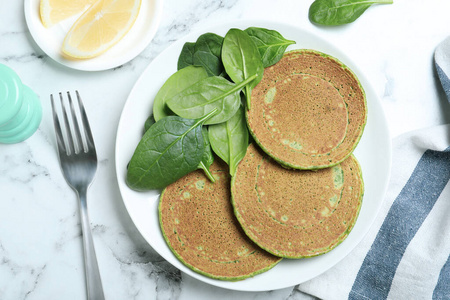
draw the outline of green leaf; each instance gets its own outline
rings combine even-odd
[[[202,127],[203,123],[214,115],[217,111],[213,111],[202,118],[193,120],[183,118],[176,116],[169,116],[162,119],[155,123],[144,135],[137,147],[132,157],[128,166],[126,181],[128,186],[133,189],[140,191],[163,188],[189,173],[196,170],[203,156],[205,145],[202,132]]]
[[[223,74],[224,70],[222,63],[220,59],[209,52],[199,51],[198,51],[194,53],[194,65],[201,66],[205,69],[209,77],[210,76],[218,76],[222,74]]]
[[[263,28],[255,27],[248,27],[245,31],[252,39],[257,47],[259,51],[262,61],[264,68],[268,67],[274,64],[279,61],[282,57],[287,47],[292,44],[295,44],[295,41],[285,39],[280,33],[276,31]]]
[[[215,124],[227,121],[236,113],[240,105],[240,91],[257,77],[254,74],[238,84],[233,83],[222,77],[217,76],[209,77],[199,81],[190,87],[184,90],[173,97],[167,100],[167,104],[172,111],[183,118],[194,119],[201,117],[215,109],[219,112],[204,124]]]
[[[195,44],[196,43],[188,42],[184,44],[178,60],[177,67],[178,71],[188,66],[194,65],[193,64],[193,57],[195,50]]]
[[[316,0],[311,5],[309,11],[309,18],[311,22],[323,25],[332,26],[340,25],[350,23],[354,21],[358,18],[373,4],[392,4],[394,0],[323,0]]]
[[[264,69],[258,49],[253,41],[247,33],[239,29],[230,29],[225,36],[222,48],[222,61],[226,72],[231,79],[235,82],[240,82],[248,78],[253,75],[257,76],[255,80],[245,86],[244,91],[247,101],[247,109],[250,109],[250,105],[251,91],[262,79]]]
[[[208,131],[206,127],[203,127],[202,130],[203,137],[205,148],[202,158],[199,164],[198,169],[202,169],[211,182],[215,183],[215,179],[214,177],[211,173],[209,169],[209,168],[212,164],[214,161],[214,156],[212,152],[212,151],[208,134]]]
[[[150,115],[146,120],[144,124],[144,133],[156,122],[153,115]]]
[[[155,97],[153,107],[153,115],[156,121],[161,119],[166,116],[173,115],[173,114],[167,106],[166,103],[167,100],[177,94],[201,80],[208,77],[208,75],[204,68],[196,66],[189,66],[182,69],[171,75],[160,89]]]
[[[198,37],[196,43],[185,43],[179,57],[178,64],[178,68],[179,70],[188,66],[191,65],[201,66],[205,68],[209,76],[218,76],[224,74],[224,68],[221,59],[221,50],[223,41],[223,37],[213,33],[206,33]]]
[[[205,34],[200,35],[195,44],[195,52],[201,51],[204,52],[208,52],[220,59],[221,54],[221,50],[223,42],[223,37],[213,33],[205,33]]]
[[[249,133],[247,127],[244,108],[241,106],[240,108],[234,116],[226,122],[214,125],[210,125],[208,128],[209,139],[213,150],[217,155],[229,165],[230,172],[231,176],[234,176],[237,167],[239,163],[245,155],[249,144]]]

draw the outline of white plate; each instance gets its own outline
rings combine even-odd
[[[90,59],[72,60],[67,58],[62,55],[61,49],[64,38],[72,25],[81,14],[72,17],[57,24],[50,28],[45,28],[41,22],[39,10],[40,0],[25,0],[24,7],[26,22],[30,32],[37,45],[50,57],[56,61],[64,65],[74,69],[89,71],[97,71],[109,69],[119,66],[129,61],[138,55],[150,42],[156,33],[161,18],[163,5],[163,0],[142,0],[140,11],[135,23],[126,36],[110,49],[101,55]]]
[[[136,226],[146,240],[159,254],[176,267],[191,276],[213,285],[225,288],[244,291],[260,291],[284,288],[304,282],[326,271],[346,256],[361,240],[369,229],[382,203],[389,178],[391,162],[391,144],[385,116],[375,91],[361,72],[346,55],[324,40],[299,28],[277,23],[250,21],[237,21],[216,26],[189,35],[175,43],[155,59],[143,73],[132,90],[124,107],[118,128],[116,144],[116,168],[119,187],[126,207]],[[145,120],[151,114],[153,98],[168,77],[176,71],[177,60],[183,44],[188,41],[194,42],[201,33],[212,32],[224,36],[231,27],[244,29],[251,26],[257,26],[277,30],[286,38],[298,41],[288,49],[307,48],[318,50],[335,56],[348,66],[357,74],[367,94],[368,110],[368,121],[362,138],[354,153],[362,167],[365,184],[365,193],[360,215],[352,231],[346,240],[333,250],[326,254],[308,259],[292,260],[284,259],[270,271],[242,281],[234,282],[214,280],[196,273],[184,266],[170,251],[160,231],[157,210],[159,191],[137,192],[129,189],[125,183],[126,167],[141,137]]]

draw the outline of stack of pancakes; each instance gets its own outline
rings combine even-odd
[[[169,186],[162,193],[159,207],[161,229],[166,240],[175,255],[186,265],[195,271],[213,278],[225,280],[240,280],[268,270],[274,266],[283,258],[304,258],[323,254],[334,248],[346,238],[355,224],[361,206],[364,189],[360,166],[352,153],[361,138],[367,118],[367,109],[364,90],[353,72],[335,58],[313,50],[295,50],[286,53],[278,63],[265,69],[263,79],[253,90],[251,108],[246,114],[248,127],[255,143],[250,145],[234,176],[230,179],[227,166],[218,160],[210,168],[217,180],[213,184],[199,171],[190,174]]]

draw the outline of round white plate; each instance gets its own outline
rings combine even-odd
[[[391,162],[391,144],[385,116],[375,91],[361,72],[346,55],[324,40],[306,31],[285,24],[251,21],[237,21],[206,29],[189,35],[173,44],[155,59],[143,73],[132,90],[124,107],[118,128],[116,144],[116,168],[119,187],[126,207],[137,228],[155,251],[176,267],[187,274],[209,284],[225,288],[244,291],[260,291],[284,288],[304,282],[326,271],[346,256],[361,240],[369,229],[382,203],[389,178]],[[304,48],[314,49],[333,55],[347,65],[357,74],[367,94],[368,112],[368,121],[362,138],[354,153],[361,164],[365,186],[365,193],[359,217],[354,228],[346,240],[333,250],[326,254],[312,258],[296,260],[284,259],[270,271],[242,281],[232,282],[215,280],[196,273],[184,266],[171,252],[160,231],[157,208],[159,191],[137,192],[127,187],[125,180],[127,165],[143,133],[144,122],[152,111],[152,104],[154,97],[167,78],[176,71],[178,57],[184,42],[194,42],[201,33],[212,32],[224,36],[231,27],[243,29],[251,26],[263,27],[276,30],[288,39],[294,40],[298,43],[287,49]]]
[[[142,0],[140,11],[136,21],[130,30],[117,44],[101,55],[90,59],[71,60],[62,55],[61,49],[64,38],[72,25],[81,14],[72,17],[57,24],[50,28],[45,28],[41,22],[39,10],[40,0],[25,0],[24,7],[26,22],[30,32],[37,45],[50,57],[56,61],[70,68],[87,71],[97,71],[109,69],[117,67],[135,58],[150,42],[156,33],[161,18],[163,5],[163,0]]]

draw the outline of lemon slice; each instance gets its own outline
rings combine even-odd
[[[97,0],[40,0],[40,14],[41,20],[44,26],[48,28],[70,17],[83,12],[91,5]]]
[[[142,0],[99,0],[92,5],[73,25],[65,37],[62,48],[63,53],[74,58],[89,58],[97,56],[101,54],[110,48],[122,39],[126,33],[130,30],[137,18]]]

